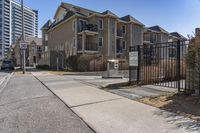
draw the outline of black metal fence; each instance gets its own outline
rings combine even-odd
[[[176,88],[180,91],[185,90],[185,89],[187,85],[186,79],[187,71],[186,60],[186,56],[188,49],[188,45],[187,41],[178,41],[174,42],[161,43],[153,44],[147,44],[136,46],[134,46],[130,47],[130,52],[137,51],[138,53],[138,67],[130,67],[129,70],[129,76],[130,82],[135,82],[136,80],[138,84],[147,85],[147,84],[151,84],[168,87]]]

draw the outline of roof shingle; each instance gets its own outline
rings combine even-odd
[[[140,25],[144,26],[144,24],[137,20],[137,19],[130,15],[126,15],[128,16],[125,16],[121,18],[120,19],[127,22],[132,22],[137,24]]]

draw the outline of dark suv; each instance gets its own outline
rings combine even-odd
[[[2,62],[1,69],[2,70],[14,70],[14,65],[12,61],[10,60],[5,60]]]

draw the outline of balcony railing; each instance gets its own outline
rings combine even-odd
[[[89,43],[85,45],[85,50],[92,51],[98,51],[98,44],[96,43]]]
[[[88,51],[98,51],[98,44],[96,43],[86,43],[85,45],[85,49],[83,50]],[[82,51],[82,44],[81,43],[77,45],[77,51]]]
[[[98,26],[94,24],[87,24],[89,25],[81,26],[80,26],[78,31],[80,32],[85,31],[87,31],[98,32]]]

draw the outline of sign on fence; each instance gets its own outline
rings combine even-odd
[[[133,66],[137,67],[138,65],[138,52],[136,51],[132,52],[129,52],[129,66],[132,66],[135,67]]]

